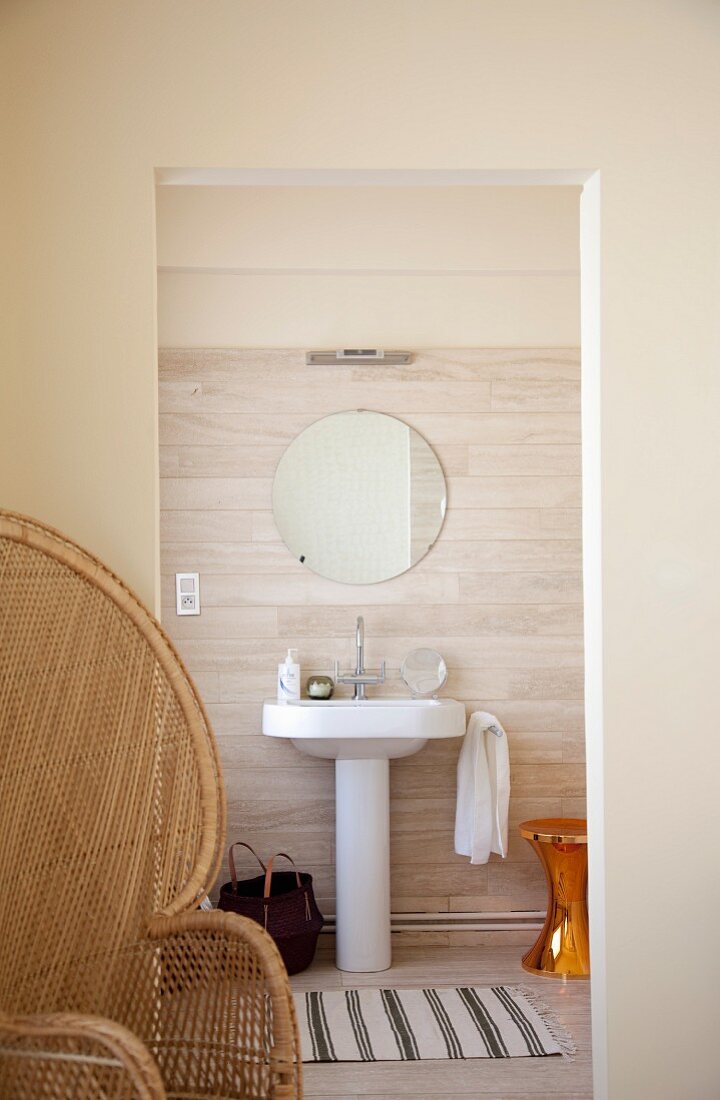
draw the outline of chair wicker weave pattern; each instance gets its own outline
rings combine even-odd
[[[98,561],[51,529],[22,517],[0,512],[0,1089],[0,1095],[31,1095],[3,1091],[3,1074],[36,1071],[36,1095],[86,1095],[82,1080],[97,1079],[99,1091],[87,1095],[136,1096],[139,1088],[155,1088],[148,1095],[278,1097],[300,1095],[295,1026],[286,974],[274,944],[259,927],[233,915],[192,912],[216,876],[224,843],[225,802],[216,748],[201,702],[168,638],[132,593]],[[94,1058],[60,1057],[62,1044],[81,1051],[108,1040],[84,1028],[53,1037],[57,1057],[2,1056],[3,1044],[37,1050],[38,1028],[10,1033],[10,1015],[89,1013],[130,1031],[122,1056],[133,1061],[134,1040],[162,1078],[166,1093]],[[52,1092],[53,1072],[68,1091]]]
[[[39,1100],[105,1100],[106,1096],[118,1100],[154,1100],[165,1095],[158,1070],[137,1039],[115,1024],[108,1030],[101,1020],[58,1014],[45,1018],[42,1026],[28,1018],[18,1021],[18,1026],[4,1025],[0,1030],[0,1038],[17,1043],[24,1057],[0,1058],[0,1096],[31,1098]]]

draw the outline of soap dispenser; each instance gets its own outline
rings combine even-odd
[[[290,648],[284,661],[279,664],[278,669],[277,697],[279,702],[292,702],[300,699],[300,667],[297,661],[298,650]]]

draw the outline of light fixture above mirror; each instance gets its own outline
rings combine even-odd
[[[412,355],[409,351],[387,350],[375,348],[354,348],[350,349],[324,350],[307,351],[306,356],[306,365],[325,365],[329,366],[343,364],[355,365],[371,363],[380,363],[384,365],[406,365],[412,362]]]

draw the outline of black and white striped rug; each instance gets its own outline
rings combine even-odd
[[[551,1013],[528,990],[506,986],[484,988],[474,987],[413,989],[350,989],[337,991],[297,992],[295,996],[304,1062],[391,1061],[445,1059],[536,1057],[576,1053],[572,1039]]]

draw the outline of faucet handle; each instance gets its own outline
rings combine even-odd
[[[363,682],[369,686],[377,686],[384,683],[386,678],[386,662],[383,660],[380,665],[380,668],[376,670],[367,670],[361,674],[356,674],[353,678],[353,682]]]
[[[334,677],[336,684],[364,684],[374,686],[384,683],[386,678],[386,664],[385,660],[381,661],[380,667],[375,673],[371,670],[367,670],[362,673],[352,672],[344,673],[340,671],[339,659],[334,658]]]

